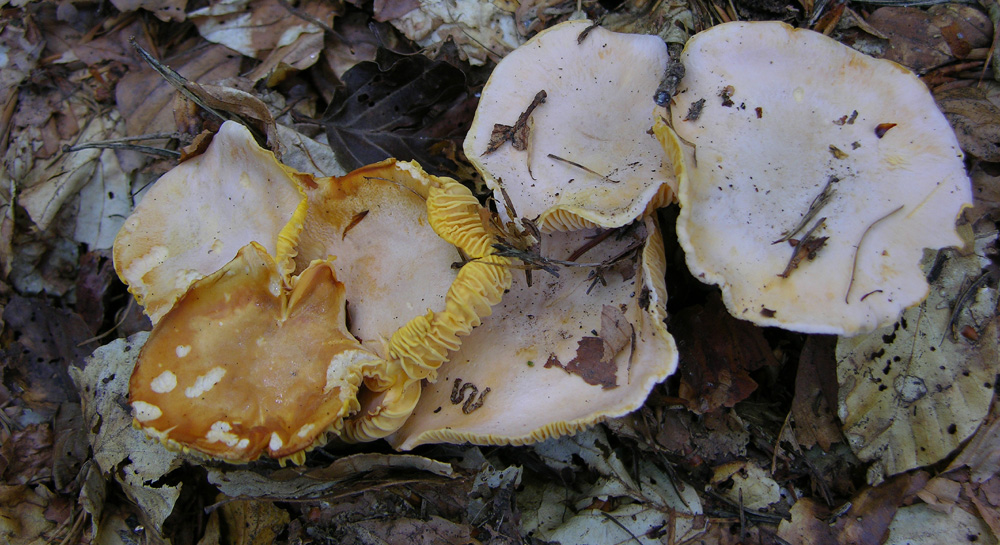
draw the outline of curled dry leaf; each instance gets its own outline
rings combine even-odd
[[[885,477],[937,462],[952,452],[978,428],[985,418],[994,394],[995,362],[1000,361],[1000,319],[996,319],[997,291],[986,286],[975,288],[984,260],[975,254],[965,257],[949,252],[944,260],[936,262],[931,273],[937,276],[928,299],[921,304],[906,310],[896,323],[860,337],[841,338],[837,346],[839,393],[839,413],[848,442],[860,459],[874,462],[869,471],[869,482],[879,482]],[[955,326],[967,325],[978,332],[978,343],[956,333]],[[974,311],[970,312],[964,293],[970,289]]]
[[[462,57],[474,65],[484,65],[489,58],[495,60],[504,56],[524,41],[517,31],[513,9],[505,9],[503,2],[483,2],[476,0],[442,0],[419,2],[419,7],[387,20],[388,11],[378,20],[387,21],[401,31],[405,36],[433,54],[447,41],[452,41],[459,46]]]
[[[180,22],[185,20],[185,11],[188,0],[112,0],[111,2],[119,11],[124,12],[136,11],[142,9],[151,12],[159,19],[165,22],[169,21]]]

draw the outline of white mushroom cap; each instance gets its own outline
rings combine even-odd
[[[648,134],[655,120],[653,98],[668,57],[664,42],[656,36],[621,34],[594,27],[579,43],[579,36],[593,24],[588,21],[569,21],[542,32],[504,58],[495,69],[483,91],[472,127],[465,141],[465,152],[500,200],[499,186],[504,185],[519,216],[537,220],[542,231],[569,230],[593,226],[618,227],[629,223],[647,211],[672,201],[675,178],[671,161],[653,136]],[[545,102],[536,106],[528,119],[529,135],[526,150],[517,150],[509,142],[486,154],[496,124],[513,125],[541,90],[546,92]],[[566,162],[573,161],[598,175]]]
[[[524,274],[516,273],[510,290],[441,369],[437,383],[427,384],[411,417],[389,440],[395,447],[406,450],[430,442],[471,442],[479,444],[523,444],[575,432],[610,417],[621,416],[640,407],[655,385],[674,372],[678,355],[672,336],[665,330],[664,246],[654,219],[646,217],[637,227],[637,237],[608,238],[579,257],[581,262],[601,262],[616,257],[635,244],[638,255],[631,255],[605,275],[606,286],[589,277],[592,268],[561,267],[558,278],[537,270],[529,287]],[[596,235],[594,230],[542,234],[542,254],[564,260]]]
[[[291,273],[294,242],[301,228],[307,205],[305,195],[293,175],[295,171],[279,163],[271,152],[260,148],[246,127],[234,122],[225,122],[204,153],[175,167],[159,179],[125,222],[114,243],[115,269],[155,324],[189,288],[197,280],[215,272],[231,261],[239,250],[251,242],[256,242],[275,258],[282,274]]]
[[[956,136],[924,85],[911,73],[897,64],[867,57],[820,34],[777,22],[721,24],[690,39],[682,56],[687,71],[672,109],[672,125],[682,139],[695,147],[678,195],[682,207],[677,230],[692,273],[702,281],[721,285],[725,303],[734,316],[763,325],[773,325],[804,332],[849,335],[869,331],[896,318],[903,309],[924,299],[929,288],[919,266],[923,250],[961,244],[954,228],[957,215],[972,199]],[[790,238],[801,239],[824,217],[811,238],[828,237],[812,259],[803,259],[795,269],[787,268],[795,250],[788,241],[774,243],[802,222],[804,226]],[[829,184],[824,204],[808,219],[807,211]],[[700,100],[704,100],[699,116],[694,113]]]

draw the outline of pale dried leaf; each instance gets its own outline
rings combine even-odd
[[[736,505],[741,503],[744,507],[755,510],[765,509],[771,505],[781,500],[780,487],[776,481],[763,469],[751,460],[730,462],[715,468],[711,483],[726,497]],[[732,478],[732,486],[718,487],[725,483]]]
[[[100,155],[90,180],[80,189],[80,203],[76,221],[75,240],[88,245],[89,250],[108,249],[112,247],[115,237],[132,209],[131,186],[128,175],[123,171],[113,150],[106,149]]]
[[[317,25],[293,14],[277,0],[268,0],[253,2],[246,0],[236,0],[228,2],[220,2],[187,14],[204,38],[211,42],[224,45],[249,57],[260,59],[276,48],[292,44],[307,34],[323,34],[323,29]],[[335,8],[335,4],[318,0],[306,0],[298,5],[296,9],[331,26]]]
[[[518,34],[513,11],[505,11],[499,3],[474,0],[443,0],[430,2],[421,2],[420,7],[389,21],[394,26],[408,38],[414,41],[431,56],[450,39],[457,45],[463,59],[467,58],[471,65],[482,65],[490,58],[497,60],[524,42],[524,38]]]
[[[962,509],[954,509],[950,515],[936,511],[930,505],[918,504],[899,508],[889,527],[888,538],[884,541],[884,545],[937,545],[945,543],[975,543],[979,545],[996,545],[997,541],[992,535],[988,526],[980,519]]]
[[[288,512],[275,506],[272,502],[255,500],[235,501],[224,503],[221,509],[222,515],[228,529],[227,540],[228,545],[270,545],[275,543],[277,537],[290,520],[290,516]]]
[[[135,11],[142,9],[151,12],[159,19],[165,22],[169,21],[180,22],[184,21],[185,17],[185,9],[187,4],[187,0],[111,0],[111,2],[119,11],[126,12]]]
[[[953,451],[979,427],[986,415],[993,397],[996,361],[1000,360],[999,320],[993,319],[995,314],[969,313],[967,308],[958,317],[957,328],[964,323],[981,332],[978,346],[962,336],[954,336],[951,327],[952,310],[958,297],[979,275],[986,262],[974,254],[965,258],[951,252],[930,291],[929,297],[920,305],[906,310],[897,323],[863,336],[841,339],[837,347],[840,415],[849,444],[861,460],[874,462],[869,471],[869,482],[874,483],[887,476],[937,462]],[[986,306],[996,310],[996,291],[984,287],[979,291],[992,301]]]
[[[80,392],[84,410],[84,423],[93,434],[89,436],[94,458],[104,475],[116,479],[128,497],[137,503],[145,516],[147,528],[157,533],[162,532],[162,524],[172,511],[174,503],[180,494],[181,485],[152,485],[181,464],[181,456],[149,438],[132,426],[132,416],[127,404],[129,378],[148,333],[139,333],[128,339],[119,339],[96,350],[84,369],[71,368],[70,373]]]
[[[0,483],[0,539],[10,545],[32,545],[44,543],[52,539],[50,532],[54,531],[56,524],[45,518],[45,510],[51,498],[47,498],[46,490],[43,485],[35,489],[25,485],[8,486]]]
[[[327,144],[319,142],[291,128],[278,124],[277,133],[283,147],[281,155],[283,164],[300,172],[311,174],[317,177],[342,176],[349,172],[341,166]],[[325,141],[325,135],[321,136]]]
[[[971,471],[971,480],[976,483],[982,483],[1000,473],[1000,400],[995,399],[988,418],[961,452],[949,466],[947,471],[967,466]]]
[[[221,492],[231,497],[299,498],[319,496],[326,491],[341,485],[345,480],[355,478],[364,473],[376,470],[412,470],[425,471],[436,475],[450,477],[453,473],[451,465],[415,455],[390,455],[371,453],[363,453],[340,458],[328,466],[304,472],[296,468],[279,470],[270,474],[263,474],[243,469],[219,468],[208,468],[208,481],[217,486]]]

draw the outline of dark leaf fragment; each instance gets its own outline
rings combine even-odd
[[[631,344],[635,329],[619,308],[611,305],[604,305],[602,311],[600,336],[585,336],[579,341],[576,356],[564,366],[555,355],[551,355],[545,365],[546,368],[559,367],[570,373],[580,376],[586,383],[608,389],[617,387],[617,366],[614,359],[620,351]]]
[[[723,407],[731,407],[746,398],[757,388],[757,384],[750,376],[750,372],[765,366],[778,366],[777,361],[760,328],[732,317],[725,308],[718,294],[713,294],[704,306],[696,305],[686,308],[671,318],[671,330],[677,341],[680,359],[678,373],[680,377],[679,395],[686,403],[689,409],[701,415]]]
[[[443,61],[433,61],[421,55],[404,56],[380,48],[375,60],[358,63],[343,75],[344,88],[338,89],[323,118],[329,144],[341,165],[351,170],[392,157],[401,160],[416,160],[433,173],[448,170],[448,160],[429,149],[447,138],[428,134],[430,128],[437,120],[437,114],[447,109],[455,99],[460,98],[466,86],[465,76],[461,70]]]
[[[547,95],[546,91],[542,90],[535,95],[532,101],[512,126],[505,125],[498,123],[494,125],[489,143],[482,155],[486,155],[499,149],[506,142],[510,140],[512,147],[519,151],[526,151],[530,132],[528,121],[534,109],[545,102]]]

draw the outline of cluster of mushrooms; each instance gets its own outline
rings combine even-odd
[[[653,103],[669,55],[658,37],[615,33],[575,20],[542,32],[500,62],[485,89],[464,149],[494,192],[493,212],[456,180],[428,175],[416,163],[387,160],[340,177],[318,178],[283,166],[240,125],[226,122],[204,153],[181,164],[160,179],[131,214],[114,244],[115,268],[155,324],[131,377],[130,394],[136,425],[167,445],[235,463],[267,456],[297,462],[331,435],[353,442],[384,438],[403,451],[428,442],[521,444],[569,433],[640,407],[653,387],[677,368],[677,348],[666,326],[665,257],[655,209],[679,201],[678,235],[691,271],[704,282],[720,284],[728,310],[743,320],[805,332],[851,335],[874,330],[924,298],[929,289],[919,266],[923,250],[960,244],[954,220],[972,198],[956,137],[920,80],[891,62],[871,59],[819,34],[778,23],[729,23],[692,37],[679,58],[686,70],[667,109]]]

